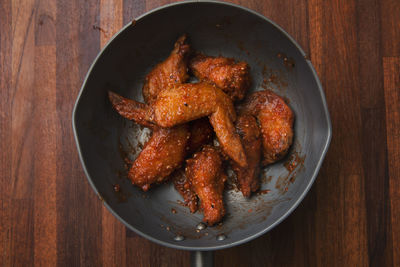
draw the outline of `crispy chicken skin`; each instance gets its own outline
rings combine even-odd
[[[190,68],[193,73],[199,80],[215,84],[217,86],[230,96],[233,101],[239,100],[243,99],[250,85],[249,65],[245,62],[235,62],[235,60],[231,58],[206,56],[202,54],[198,54],[190,60],[189,65]]]
[[[218,110],[223,111],[231,121],[236,121],[236,113],[232,102],[228,96],[223,91],[216,87],[207,83],[190,83],[179,85],[169,90],[162,91],[157,98],[152,104],[151,107],[153,111],[152,117],[150,119],[162,127],[170,127],[200,118],[211,115]]]
[[[188,57],[190,53],[190,46],[187,42],[187,36],[183,35],[177,40],[171,53],[169,57],[164,61],[155,66],[150,73],[146,76],[144,85],[142,90],[144,98],[146,103],[149,103],[157,98],[157,95],[163,90],[172,87],[176,84],[184,83],[189,77],[187,73],[188,63]]]
[[[204,213],[203,221],[211,226],[221,221],[225,214],[225,210],[223,202],[223,194],[224,184],[227,178],[222,167],[222,161],[219,153],[213,146],[205,146],[201,151],[194,154],[193,158],[187,160],[187,163],[185,171],[187,177],[194,192],[196,193],[200,200],[200,206]]]
[[[173,171],[181,166],[186,155],[186,149],[187,141],[191,135],[187,124],[168,129],[162,128],[155,130],[150,138],[137,158],[134,162],[128,174],[128,178],[132,181],[133,184],[139,187],[144,191],[148,190],[152,184],[163,182]]]
[[[275,162],[283,158],[286,154],[293,141],[293,130],[294,114],[290,108],[281,97],[269,90],[265,90],[252,93],[239,108],[239,114],[249,114],[257,117],[261,129],[263,148],[263,165],[267,165]]]
[[[256,120],[254,116],[248,115],[242,115],[238,117],[235,126],[236,130],[241,138],[244,149],[247,157],[248,167],[244,168],[240,167],[235,163],[232,164],[233,170],[235,171],[240,189],[244,197],[250,197],[251,193],[257,191],[260,186],[260,182],[259,178],[262,147],[260,130]]]
[[[247,166],[246,157],[239,137],[235,132],[233,122],[236,118],[236,114],[232,102],[226,94],[216,87],[205,83],[199,83],[195,84],[184,84],[177,86],[172,89],[161,92],[156,100],[151,107],[153,113],[149,119],[162,127],[170,127],[194,120],[205,116],[209,116],[210,122],[213,127],[221,146],[225,153],[242,167]]]

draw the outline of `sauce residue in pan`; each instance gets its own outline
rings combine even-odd
[[[277,55],[277,57],[283,60],[283,64],[289,69],[293,69],[295,66],[295,62],[293,58],[289,57],[283,53],[279,52]]]
[[[120,203],[126,203],[131,195],[131,193],[127,192],[124,191],[120,185],[121,184],[114,184],[113,187],[113,191],[116,198],[119,204]]]
[[[276,180],[275,188],[279,190],[282,194],[288,191],[289,187],[289,185],[294,183],[298,172],[302,170],[304,167],[305,155],[301,156],[298,151],[294,151],[289,157],[287,161],[283,164],[288,171],[288,173],[289,174],[278,177],[277,182]]]
[[[266,190],[261,190],[257,192],[257,195],[269,194],[268,193],[272,191],[268,189],[264,189]]]
[[[300,156],[298,152],[296,150],[295,152],[291,154],[289,158],[284,164],[285,168],[289,171],[289,174],[292,174],[295,169],[300,166],[302,166],[304,165],[305,155],[304,156]]]
[[[264,64],[263,63],[262,75],[263,79],[261,85],[259,86],[265,89],[271,89],[275,88],[281,91],[287,88],[288,84],[286,80],[284,79],[285,75],[284,73],[283,73],[279,70],[274,70],[270,69]]]
[[[267,184],[271,182],[273,178],[273,176],[269,175],[267,175],[267,172],[262,172],[262,177],[261,175],[260,180],[261,184]]]

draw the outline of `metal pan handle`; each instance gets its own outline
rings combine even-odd
[[[214,265],[214,256],[213,251],[192,251],[191,254],[191,267],[213,267]]]

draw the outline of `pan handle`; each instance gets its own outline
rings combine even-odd
[[[192,251],[191,254],[191,267],[213,267],[214,265],[214,258],[213,251]]]

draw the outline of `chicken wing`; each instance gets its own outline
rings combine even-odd
[[[137,185],[145,191],[149,188],[152,182],[160,183],[165,179],[176,169],[181,166],[186,156],[190,155],[195,152],[203,145],[209,143],[212,139],[213,133],[212,128],[209,122],[205,117],[194,121],[187,125],[178,126],[173,128],[162,128],[148,121],[147,106],[142,103],[125,98],[113,92],[109,92],[109,98],[114,108],[121,116],[134,121],[139,124],[153,129],[152,135],[135,161],[131,168],[129,177],[133,184]],[[163,158],[163,155],[168,152],[169,147],[177,147],[170,156],[174,158],[167,157]],[[150,158],[159,168],[151,168],[148,161]],[[185,147],[185,152],[182,154],[180,150],[183,144]],[[155,151],[162,151],[158,156]],[[134,170],[134,168],[142,168],[142,170]],[[187,200],[183,193],[182,196]],[[176,189],[181,192],[179,188]]]
[[[262,150],[261,137],[259,127],[256,120],[254,116],[248,115],[242,115],[238,117],[235,127],[238,133],[241,138],[244,149],[247,159],[248,167],[244,168],[240,167],[235,163],[232,164],[233,170],[235,171],[240,189],[244,197],[249,197],[253,191],[254,192],[258,190],[260,185],[259,177],[260,169],[261,154]]]
[[[187,42],[187,36],[183,35],[177,40],[171,53],[169,57],[164,61],[155,66],[150,73],[146,76],[144,85],[142,90],[144,98],[146,103],[149,103],[157,98],[157,95],[163,90],[172,87],[176,84],[184,83],[189,77],[187,71],[188,56],[190,53],[190,46]]]
[[[218,110],[224,112],[231,121],[236,120],[236,114],[232,102],[226,94],[218,88],[206,83],[196,83],[194,84],[181,84],[169,90],[162,91],[157,98],[151,105],[152,112],[148,113],[150,116],[149,120],[163,127],[170,127],[200,118],[211,115]]]
[[[236,118],[236,114],[232,102],[229,97],[218,88],[206,83],[198,83],[196,84],[185,84],[177,85],[171,89],[162,91],[154,102],[144,108],[143,104],[131,105],[136,110],[129,113],[132,115],[140,114],[140,119],[145,116],[144,120],[166,128],[175,126],[207,116],[209,116],[210,122],[225,153],[242,167],[247,167],[246,157],[244,153],[240,138],[236,133],[233,123]]]
[[[153,132],[151,137],[133,164],[128,175],[132,183],[147,191],[152,183],[159,183],[166,179],[176,168],[180,167],[184,160],[186,155],[188,139],[190,135],[190,130],[189,126],[179,126],[169,129],[163,129],[153,124],[147,120],[146,105],[141,103],[124,98],[114,93],[109,92],[109,98],[114,108],[122,116],[144,126],[151,128]],[[177,83],[185,82],[188,78],[187,69],[187,59],[190,51],[190,47],[187,43],[187,38],[184,34],[176,42],[173,50],[168,58],[164,61],[156,66],[146,77],[143,89],[143,95],[147,103],[153,101],[157,96],[160,91],[168,89]]]
[[[170,127],[200,118],[205,116],[209,116],[210,122],[213,127],[217,137],[225,153],[242,167],[247,166],[246,158],[243,149],[239,136],[235,132],[233,122],[236,118],[236,114],[232,102],[227,95],[218,88],[205,83],[199,83],[195,84],[183,84],[172,89],[161,92],[157,99],[151,107],[152,113],[150,116],[150,121],[153,121],[162,127]]]
[[[264,90],[262,91],[255,92],[250,95],[239,109],[239,114],[249,114],[257,117],[261,129],[263,148],[263,165],[267,165],[276,162],[285,156],[293,141],[293,130],[294,114],[290,108],[281,97],[269,90]]]
[[[198,54],[190,60],[189,65],[190,68],[193,73],[199,80],[215,84],[217,86],[230,96],[233,101],[240,100],[244,98],[246,92],[250,86],[250,77],[249,73],[250,67],[246,62],[235,62],[235,60],[231,58],[206,56],[202,54]]]
[[[146,104],[123,97],[111,91],[108,91],[108,96],[111,103],[114,109],[123,117],[127,119],[135,121],[136,123],[149,128],[153,129],[157,126],[149,120],[149,112]]]
[[[190,131],[190,137],[186,148],[187,152],[187,157],[198,151],[202,146],[211,142],[213,135],[213,131],[211,126],[207,118],[202,118],[189,123]],[[190,211],[193,213],[197,211],[198,207],[198,198],[196,194],[192,189],[190,185],[189,179],[182,172],[178,171],[175,176],[173,181],[175,188],[179,193],[183,197],[185,205],[189,207]]]
[[[225,210],[223,202],[223,191],[225,182],[227,178],[223,171],[221,158],[219,152],[213,147],[209,146],[205,146],[201,151],[194,154],[193,158],[187,160],[187,164],[185,170],[186,176],[189,180],[190,185],[199,198],[200,200],[200,206],[204,213],[203,221],[209,225],[213,225],[221,220],[225,214]]]
[[[169,129],[159,128],[153,132],[152,136],[146,144],[141,152],[134,162],[128,174],[128,178],[131,180],[133,184],[139,187],[144,191],[148,190],[152,184],[162,182],[175,170],[181,166],[186,155],[186,149],[187,141],[191,135],[187,124],[183,124]]]

